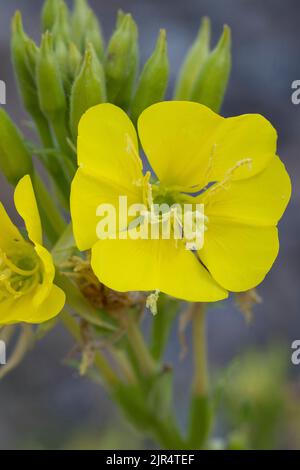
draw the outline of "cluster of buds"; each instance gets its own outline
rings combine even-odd
[[[153,52],[140,71],[139,64],[138,28],[132,16],[122,11],[118,11],[115,29],[106,46],[103,37],[100,24],[86,0],[74,0],[74,7],[71,12],[63,0],[46,0],[42,12],[42,37],[39,46],[24,32],[21,13],[17,12],[13,20],[11,49],[14,68],[19,91],[24,107],[34,123],[41,140],[41,148],[29,147],[4,110],[0,111],[0,168],[10,183],[14,185],[26,174],[33,176],[32,154],[36,154],[41,160],[54,184],[61,202],[66,209],[69,204],[70,184],[76,168],[76,143],[78,124],[83,113],[92,106],[105,102],[113,103],[124,109],[135,123],[143,110],[152,104],[164,100],[169,81],[169,64],[166,31],[160,30]],[[204,18],[197,37],[188,53],[181,69],[174,93],[174,99],[199,101],[218,111],[223,100],[231,65],[230,50],[230,29],[226,27],[215,49],[210,52],[210,21]]]

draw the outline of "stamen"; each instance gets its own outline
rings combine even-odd
[[[142,170],[143,166],[142,161],[139,155],[129,134],[126,134],[127,146],[127,151],[128,153],[132,158],[134,162],[137,166],[139,170]]]

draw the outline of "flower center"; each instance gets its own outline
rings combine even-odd
[[[19,298],[33,291],[36,286],[40,283],[42,279],[41,262],[32,245],[28,242],[15,242],[14,246],[7,252],[0,249],[0,302],[10,297]]]

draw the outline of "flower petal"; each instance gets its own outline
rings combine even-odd
[[[240,224],[257,225],[267,226],[276,224],[281,217],[288,203],[291,193],[291,184],[289,176],[282,161],[276,156],[264,171],[246,180],[233,181],[218,191],[213,191],[209,190],[200,197],[196,198],[197,202],[203,202],[205,206],[205,215],[209,218],[212,216],[226,221]]]
[[[11,221],[2,203],[0,203],[0,247],[5,253],[11,247],[14,241],[22,241],[24,240],[22,236],[17,228]]]
[[[210,141],[206,145],[205,152],[212,154],[211,168],[211,172],[209,176],[209,181],[222,181],[230,171],[232,179],[237,179],[248,178],[262,171],[276,154],[277,134],[270,122],[262,116],[257,114],[247,114],[225,119]]]
[[[139,133],[142,145],[149,160],[158,178],[166,185],[177,185],[186,186],[204,185],[212,181],[222,181],[230,171],[232,179],[248,178],[261,171],[266,167],[275,154],[277,137],[276,131],[266,119],[259,115],[253,114],[244,115],[225,119],[219,116],[206,107],[197,103],[175,101],[159,103],[151,106],[142,113],[138,122]]]
[[[277,256],[279,248],[278,234],[276,227],[258,227],[225,223],[221,222],[211,216],[208,225],[208,229],[205,234],[204,246],[198,253],[201,260],[208,269],[215,280],[224,288],[236,292],[248,290],[258,285],[264,278],[274,262]]]
[[[55,274],[55,269],[52,256],[47,249],[40,245],[36,245],[35,249],[42,263],[43,278],[42,282],[38,287],[33,297],[33,303],[38,306],[47,299],[52,288],[54,278]]]
[[[89,174],[87,170],[80,168],[77,172],[72,183],[71,192],[71,211],[74,235],[78,248],[83,251],[89,249],[98,240],[96,230],[99,219],[96,214],[97,209],[100,204],[112,204],[118,214],[119,196],[127,196],[128,205],[142,201],[142,188],[128,182],[124,187],[118,184],[109,183],[103,180],[97,175]]]
[[[204,151],[206,142],[211,142],[212,136],[218,127],[223,123],[224,119],[205,106],[197,103],[184,101],[170,101],[154,104],[143,111],[138,120],[138,127],[141,143],[151,165],[158,178],[163,184],[170,185],[194,186],[202,182],[209,160],[209,151]]]
[[[16,187],[14,195],[14,199],[16,208],[18,212],[23,219],[25,223],[29,238],[33,243],[42,244],[42,230],[40,218],[33,188],[30,176],[26,174],[19,182]]]
[[[228,294],[212,278],[193,253],[185,249],[179,242],[177,248],[174,240],[134,240],[130,239],[124,240],[107,240],[98,240],[92,249],[92,267],[99,280],[112,289],[119,291],[139,290],[143,291],[158,290],[178,298],[190,301],[216,301],[226,298]]]
[[[46,299],[39,305],[34,305],[32,295],[24,296],[18,299],[10,298],[1,302],[0,325],[7,325],[21,322],[32,323],[41,323],[49,320],[59,314],[65,303],[65,294],[61,289],[54,285],[52,285],[50,292]]]
[[[125,112],[116,106],[108,103],[98,105],[89,109],[80,120],[77,146],[78,148],[78,163],[81,168],[88,169],[90,174],[97,175],[102,180],[123,186],[128,184],[130,185],[142,176],[142,163],[138,155],[138,145],[136,132],[132,123]]]

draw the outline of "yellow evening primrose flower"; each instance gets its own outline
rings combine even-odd
[[[65,301],[65,294],[60,288],[53,284],[55,269],[51,255],[42,245],[42,229],[39,214],[30,176],[26,175],[20,180],[15,190],[14,197],[16,209],[25,222],[29,240],[24,239],[17,227],[11,221],[2,204],[0,202],[0,325],[20,322],[33,323],[40,323],[48,320],[57,315],[63,308]]]
[[[153,183],[148,172],[142,172],[142,161],[138,155],[138,138],[134,127],[127,115],[119,108],[111,104],[102,104],[88,110],[80,120],[78,142],[78,170],[72,183],[71,210],[75,239],[80,250],[92,249],[92,267],[100,281],[116,291],[161,291],[178,298],[190,301],[216,301],[226,298],[229,291],[245,291],[259,284],[270,269],[278,253],[279,244],[276,224],[282,215],[290,198],[291,188],[289,176],[276,153],[276,132],[270,123],[260,115],[251,114],[228,118],[223,118],[204,106],[193,102],[170,101],[155,104],[143,111],[138,122],[139,139],[156,178]],[[174,202],[180,204],[188,201],[204,205],[205,225],[204,245],[199,249],[187,250],[184,240],[165,239],[97,238],[96,229],[98,221],[97,208],[101,203],[109,203],[117,207],[119,195],[127,195],[129,204],[137,203]]]

